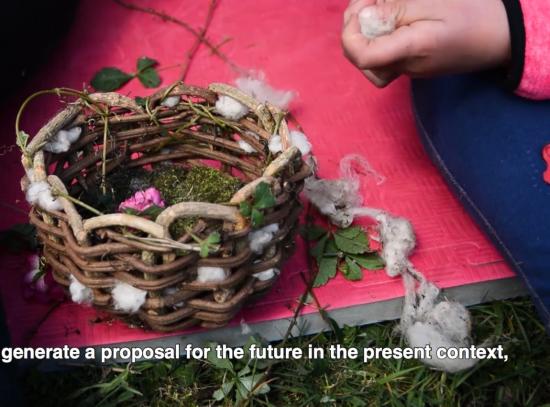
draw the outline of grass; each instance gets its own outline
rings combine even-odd
[[[509,361],[482,361],[471,370],[453,375],[431,370],[413,360],[388,360],[378,359],[366,364],[359,360],[289,360],[272,365],[269,374],[262,379],[270,387],[266,394],[257,394],[240,401],[240,405],[271,406],[480,406],[541,406],[550,402],[550,343],[529,299],[516,299],[471,307],[476,344],[487,340],[492,345],[503,344]],[[189,361],[170,360],[155,363],[145,362],[121,366],[77,368],[61,372],[46,373],[30,369],[22,379],[28,405],[51,406],[172,406],[235,405],[235,387],[230,396],[218,403],[213,398],[213,394],[223,383],[227,384],[246,370],[250,374],[249,366],[261,373],[266,373],[265,366],[251,365],[241,361],[233,361],[231,368],[207,361]],[[339,333],[340,343],[347,347],[402,346],[402,339],[393,333],[395,322],[386,322],[363,327],[343,327]],[[287,346],[307,347],[309,343],[319,347],[326,347],[337,342],[336,335],[324,333],[311,337],[292,338]]]

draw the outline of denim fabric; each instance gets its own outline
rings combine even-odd
[[[505,91],[495,84],[485,75],[464,75],[412,81],[412,90],[415,113],[418,129],[425,147],[434,162],[439,168],[459,199],[525,282],[548,332],[550,333],[550,185],[544,182],[543,175],[546,165],[542,157],[542,148],[550,142],[550,101],[538,102],[523,99]]]

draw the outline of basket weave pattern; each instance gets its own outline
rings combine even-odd
[[[264,282],[252,275],[274,267],[278,269],[291,253],[301,206],[298,197],[310,169],[304,162],[297,147],[289,147],[288,135],[289,131],[283,112],[271,105],[260,103],[241,91],[224,84],[212,84],[206,89],[178,83],[149,96],[145,107],[139,106],[134,100],[117,93],[97,93],[89,95],[88,103],[82,100],[70,104],[47,123],[27,146],[22,160],[27,174],[22,180],[22,188],[26,191],[30,182],[47,181],[54,191],[60,191],[61,211],[47,211],[36,205],[30,210],[30,222],[36,226],[45,257],[57,282],[68,288],[71,275],[93,292],[93,306],[157,331],[173,331],[196,325],[209,328],[219,327],[230,321],[247,300],[269,289],[276,280],[276,276]],[[223,172],[241,179],[245,184],[227,204],[184,202],[165,208],[155,221],[129,214],[111,213],[83,219],[72,200],[64,198],[63,194],[74,197],[94,183],[121,168],[155,167],[168,160],[174,164],[199,165],[215,162]],[[279,230],[261,255],[249,249],[250,220],[241,215],[238,204],[250,198],[261,181],[269,184],[276,199],[275,207],[265,210],[265,224],[278,223]],[[216,226],[221,235],[220,249],[204,258],[196,252],[180,252],[178,244],[193,242],[189,232],[174,240],[170,233],[170,226],[177,218],[197,218],[193,232],[204,239]],[[146,300],[137,313],[129,315],[114,308],[111,291],[117,279],[147,292]],[[249,107],[249,113],[238,121],[225,120],[211,109],[219,95],[230,96]],[[44,144],[59,131],[81,125],[83,133],[67,152],[55,154],[43,150]],[[197,282],[197,268],[202,266],[221,267],[229,271],[228,277],[222,282]],[[283,151],[273,156],[266,147],[273,133],[281,136]],[[180,102],[175,107],[165,107],[160,103],[168,96],[180,96]],[[246,154],[235,139],[235,133],[256,151]],[[151,240],[128,239],[125,229]],[[103,144],[104,128],[108,125],[108,144]],[[102,114],[90,106],[90,99]]]

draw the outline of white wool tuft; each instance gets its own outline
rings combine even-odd
[[[30,268],[26,275],[25,274],[24,281],[27,283],[32,283],[35,277],[40,271],[40,257],[37,255],[33,255],[28,257],[28,260]]]
[[[410,347],[424,347],[429,345],[432,351],[430,359],[421,359],[423,363],[438,370],[442,370],[453,373],[472,367],[477,363],[477,359],[461,359],[437,358],[437,350],[440,348],[461,347],[460,344],[455,343],[442,333],[435,327],[428,323],[422,322],[416,322],[406,330],[405,336]]]
[[[114,287],[111,292],[115,308],[115,309],[130,313],[136,313],[145,302],[147,293],[147,292],[132,286],[124,282],[116,280]]]
[[[396,28],[396,23],[395,16],[392,15],[384,16],[379,13],[376,6],[364,7],[359,13],[358,16],[361,32],[367,38],[371,39],[392,33]]]
[[[70,292],[72,301],[79,304],[90,304],[93,300],[93,293],[91,289],[85,286],[72,275],[70,275],[70,279],[69,292]]]
[[[261,254],[266,246],[272,241],[274,236],[279,230],[279,224],[273,223],[253,232],[249,233],[248,237],[249,243],[250,248],[254,253]]]
[[[228,276],[228,272],[226,269],[218,267],[198,267],[197,272],[197,277],[196,281],[203,283],[212,282],[220,282],[225,280]]]
[[[277,135],[274,135],[270,138],[268,146],[270,152],[274,154],[282,151],[282,144],[281,137]]]
[[[289,134],[289,139],[290,145],[298,148],[303,156],[310,154],[312,146],[308,139],[306,135],[300,131],[292,130]],[[275,154],[282,151],[282,145],[281,136],[277,135],[273,135],[270,139],[268,146],[271,153]]]
[[[262,71],[258,73],[255,73],[250,76],[238,78],[235,82],[238,88],[252,96],[258,101],[262,103],[268,102],[273,105],[285,110],[289,105],[295,96],[295,92],[287,90],[277,90],[273,88],[265,82],[265,75]]]
[[[178,292],[178,290],[174,287],[170,287],[163,290],[163,293],[165,296],[172,295]],[[173,305],[176,308],[182,308],[186,305],[185,304],[184,300]]]
[[[176,95],[174,96],[170,96],[164,99],[161,103],[161,105],[167,107],[172,108],[176,106],[180,101],[181,100],[180,96]]]
[[[384,260],[386,264],[386,272],[390,277],[394,277],[400,274],[407,268],[408,262],[408,257],[414,248],[416,243],[415,235],[412,226],[408,220],[400,217],[396,217],[383,213],[376,218],[379,222],[380,237],[382,244],[382,249],[381,256]]]
[[[215,110],[224,117],[228,119],[234,120],[238,120],[245,116],[248,112],[248,108],[244,105],[236,100],[228,96],[224,95],[220,95],[217,100],[215,106]]]
[[[306,155],[310,153],[312,146],[305,134],[301,132],[296,130],[292,130],[289,135],[291,144],[299,149],[302,155]]]
[[[244,318],[242,318],[240,322],[241,332],[242,335],[248,335],[252,333],[252,331],[250,327],[246,322]]]
[[[46,181],[39,181],[37,182],[31,182],[26,192],[26,200],[32,205],[37,205],[46,210],[51,211],[59,210],[64,209],[59,199],[53,197],[50,186]]]
[[[253,274],[254,277],[261,281],[266,281],[270,280],[280,273],[280,270],[276,268],[271,268],[264,271],[256,273]]]
[[[239,147],[248,153],[253,153],[256,151],[250,144],[243,140],[241,138],[238,142]]]
[[[49,151],[55,153],[60,153],[68,151],[70,148],[71,144],[78,140],[82,132],[82,128],[77,126],[72,128],[68,130],[61,130],[57,132],[55,136],[50,139],[44,146],[44,151]]]

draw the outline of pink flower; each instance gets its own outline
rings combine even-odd
[[[147,209],[152,206],[155,206],[163,208],[165,207],[165,203],[162,199],[159,191],[155,187],[151,187],[143,191],[136,192],[133,196],[122,202],[119,206],[119,211],[123,211],[126,209],[132,209],[141,212]]]

